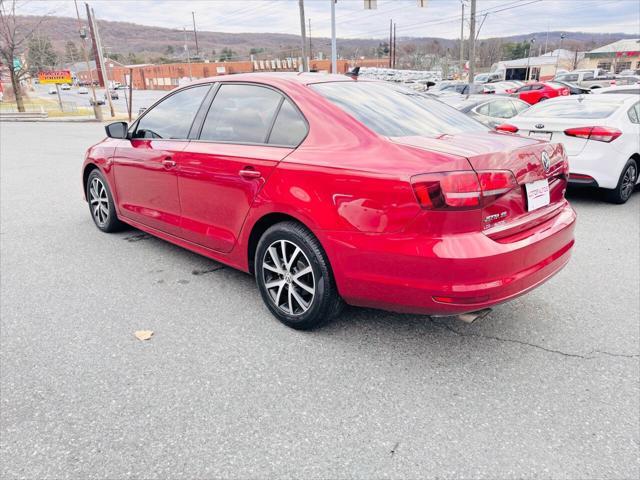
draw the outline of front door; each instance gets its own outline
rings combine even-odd
[[[190,142],[178,164],[178,184],[182,213],[183,237],[211,249],[222,252],[228,252],[232,250],[253,200],[277,164],[291,152],[307,134],[306,122],[294,105],[277,90],[253,84],[224,83],[220,87],[206,116],[198,139]]]
[[[113,159],[115,184],[118,201],[118,210],[120,215],[158,230],[175,235],[181,235],[180,220],[181,215],[176,168],[188,143],[189,133],[195,116],[212,85],[205,84],[180,90],[167,97],[146,112],[134,126],[130,133],[131,139],[122,140],[116,148]]]

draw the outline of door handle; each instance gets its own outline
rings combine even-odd
[[[240,170],[239,173],[240,176],[246,178],[253,178],[251,179],[259,178],[261,177],[261,173],[253,168],[254,167],[244,167],[246,168]]]
[[[176,162],[169,157],[166,158],[162,160],[162,165],[166,168],[172,168],[176,166]]]

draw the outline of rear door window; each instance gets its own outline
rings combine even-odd
[[[285,99],[279,111],[268,140],[268,144],[297,147],[307,135],[307,124],[304,118],[289,99]]]
[[[178,91],[166,98],[146,112],[139,120],[133,134],[133,138],[172,139],[187,139],[195,116],[211,86],[210,84],[204,84]]]
[[[242,84],[222,84],[217,92],[205,119],[200,136],[200,140],[217,142],[234,143],[265,144],[275,116],[281,103],[284,99],[283,95],[272,89],[256,85]]]

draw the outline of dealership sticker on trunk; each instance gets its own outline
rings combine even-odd
[[[538,139],[547,141],[551,141],[552,137],[552,132],[544,131],[530,131],[528,136]]]
[[[526,184],[527,202],[528,211],[532,211],[547,205],[550,203],[549,183],[547,178]]]

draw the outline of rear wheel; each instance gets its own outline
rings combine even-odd
[[[287,326],[301,330],[308,330],[319,326],[338,315],[342,307],[342,301],[338,294],[328,260],[318,240],[303,226],[294,222],[283,222],[272,226],[262,236],[257,246],[254,269],[257,283],[264,302],[275,317]]]
[[[632,158],[630,158],[623,169],[616,188],[606,191],[605,196],[606,200],[612,203],[623,204],[629,199],[635,187],[638,177],[638,163]]]
[[[106,181],[101,173],[98,169],[94,169],[89,175],[86,186],[87,198],[91,215],[96,226],[103,232],[110,233],[121,229],[123,225],[116,216],[114,201]]]

